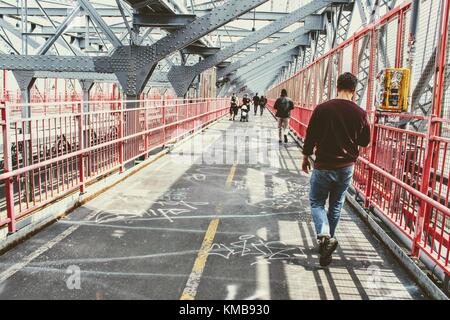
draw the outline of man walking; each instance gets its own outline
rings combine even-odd
[[[275,115],[278,119],[279,139],[279,143],[282,143],[282,137],[284,134],[284,142],[286,143],[288,142],[287,135],[287,129],[289,125],[290,115],[291,110],[294,109],[294,105],[291,99],[287,97],[287,90],[282,88],[280,97],[276,101],[274,107],[276,111]]]
[[[267,104],[267,98],[266,98],[263,96],[262,95],[259,102],[260,110],[260,116],[262,116],[265,108]]]
[[[256,116],[258,107],[260,100],[260,96],[259,98],[258,93],[255,93],[257,94],[253,97],[254,111],[255,116]]]
[[[348,72],[339,76],[337,82],[337,98],[323,103],[317,106],[312,115],[308,126],[303,149],[304,160],[303,158],[302,170],[307,174],[311,168],[309,158],[315,147],[315,157],[314,168],[310,181],[310,199],[311,211],[319,244],[320,266],[328,266],[332,260],[332,255],[338,244],[335,234],[345,199],[345,194],[351,182],[355,163],[359,155],[358,146],[367,147],[370,141],[370,127],[368,123],[366,112],[356,104],[352,100],[357,84],[357,78],[352,74]],[[328,198],[329,204],[328,211],[325,210],[325,204]]]

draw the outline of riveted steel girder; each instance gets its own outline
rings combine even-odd
[[[64,17],[68,15],[73,8],[67,7],[49,7],[44,9],[49,17]],[[118,9],[113,7],[100,7],[95,9],[101,16],[106,17],[120,17],[121,15]],[[0,6],[0,12],[5,15],[16,16],[20,16],[22,9],[18,9],[14,6]],[[42,11],[37,7],[26,7],[26,12],[29,17],[33,16],[37,16],[42,17]]]
[[[108,67],[108,58],[106,57],[69,56],[60,56],[48,55],[44,56],[22,55],[4,55],[0,55],[0,67],[7,70],[30,71],[43,71],[66,72],[91,72],[110,73],[114,72]],[[97,65],[100,60],[101,64]]]
[[[282,55],[280,55],[278,59],[269,60],[265,60],[260,63],[259,65],[255,66],[252,68],[248,69],[248,71],[237,74],[230,77],[230,81],[235,81],[237,79],[244,79],[252,76],[255,74],[261,73],[263,71],[269,66],[274,65],[278,63],[282,63],[288,65],[293,57],[294,51],[291,51],[286,54]]]
[[[179,14],[175,15],[163,14],[155,14],[147,15],[137,14],[133,14],[133,24],[135,25],[147,27],[161,27],[165,29],[177,29],[182,28],[186,25],[194,21],[196,17],[195,15],[183,15]]]
[[[110,57],[37,56],[20,56],[0,55],[0,66],[10,70],[39,71],[91,72],[108,73],[115,73],[120,83],[127,95],[137,95],[142,91],[158,62],[173,52],[182,49],[212,31],[234,19],[238,16],[269,0],[228,0],[225,5],[213,9],[210,14],[201,17],[186,26],[148,46],[118,46]],[[80,4],[88,11],[93,6],[85,0],[79,0]],[[98,25],[102,25],[99,19],[95,20],[89,11],[91,17]],[[111,30],[105,26],[105,33]]]
[[[117,77],[113,74],[100,73],[86,72],[60,72],[38,71],[34,71],[34,77],[39,79],[40,78],[44,79],[47,78],[71,79],[86,80],[93,80],[109,82],[117,82]]]
[[[275,68],[283,66],[287,66],[289,63],[287,54],[286,56],[282,56],[279,61],[270,62],[270,65],[267,65],[268,61],[263,65],[259,66],[259,67],[254,69],[243,75],[234,77],[235,78],[233,78],[229,80],[233,83],[241,81],[245,81],[253,77],[262,73],[269,72]]]
[[[217,71],[217,78],[221,78],[247,64],[251,62],[256,60],[281,46],[295,39],[303,36],[312,30],[320,30],[323,28],[324,18],[320,15],[311,15],[305,18],[304,25],[288,35],[261,48],[257,52],[250,54],[246,56],[240,60],[236,61],[226,68]]]
[[[173,52],[180,50],[214,30],[234,19],[240,15],[268,1],[269,0],[229,0],[223,5],[212,10],[210,14],[201,17],[186,26],[148,46],[144,47],[130,46],[119,47],[114,53],[111,58],[111,66],[128,95],[136,95],[141,92],[153,71],[157,63]]]
[[[55,34],[46,41],[43,46],[39,49],[37,54],[42,55],[46,54],[51,47],[52,47],[55,42],[64,32],[69,25],[78,14],[80,12],[81,6],[77,4],[67,16],[64,20],[57,28],[55,31]]]
[[[285,12],[259,12],[259,11],[254,14],[253,12],[244,14],[237,19],[242,20],[272,21],[276,20],[286,14]],[[71,8],[63,7],[51,7],[45,9],[47,13],[50,17],[65,17],[69,13]],[[113,7],[96,7],[96,11],[103,17],[121,17],[120,11]],[[0,6],[0,12],[5,15],[20,15],[20,10],[18,11],[16,7],[8,6]],[[42,16],[42,12],[38,8],[32,7],[27,7],[27,14],[29,17],[34,16]],[[211,10],[195,10],[195,12],[198,16],[202,16],[206,14],[210,13]]]
[[[21,38],[21,31],[18,29],[17,29],[11,24],[5,20],[1,18],[0,19],[0,27],[4,28],[10,32],[15,36],[18,38]],[[39,43],[32,38],[30,38],[28,39],[28,43],[31,47],[35,48],[37,48],[41,45]]]
[[[252,20],[261,21],[273,21],[278,19],[286,15],[286,12],[262,12],[259,11],[255,12],[250,12],[243,15],[238,18],[238,20],[249,20],[254,21]],[[206,14],[211,10],[195,10],[196,15],[202,15]]]
[[[272,78],[274,76],[279,74],[280,69],[285,68],[287,64],[282,65],[276,65],[270,68],[269,68],[262,73],[256,75],[248,79],[244,79],[234,82],[240,84],[244,84],[248,86],[250,86],[256,83],[268,78]]]
[[[276,73],[272,73],[272,75],[266,75],[257,79],[251,83],[247,83],[248,88],[252,90],[251,91],[258,93],[264,92],[264,90],[269,84],[278,74],[275,72]]]
[[[236,78],[236,79],[231,82],[233,83],[247,83],[252,81],[257,78],[259,79],[259,78],[268,74],[274,74],[279,69],[283,67],[287,67],[289,63],[288,61],[283,61],[285,62],[281,62],[268,66],[267,66],[259,71],[255,71],[251,73],[250,73],[244,77],[240,78]]]
[[[250,30],[244,29],[235,29],[228,26],[226,30],[222,29],[214,30],[215,35],[237,37],[246,37],[252,34],[251,28]],[[77,26],[73,26],[68,28],[66,32],[70,34],[75,37],[82,37],[85,32],[84,27]],[[117,34],[119,34],[127,31],[126,27],[122,25],[115,25],[109,27]],[[268,37],[269,38],[278,38],[286,35],[289,33],[284,31],[280,31]],[[53,27],[49,26],[43,26],[41,29],[43,33],[48,33],[52,34],[54,31]],[[100,39],[96,36],[92,35],[91,40],[99,43]]]
[[[235,76],[239,76],[248,72],[251,70],[256,68],[264,64],[269,61],[278,61],[279,57],[284,56],[288,53],[290,56],[294,55],[298,55],[298,50],[294,50],[299,46],[304,44],[309,45],[309,39],[299,39],[292,43],[282,47],[278,50],[273,52],[257,61],[246,66],[238,70]]]
[[[249,36],[236,42],[236,43],[223,49],[216,54],[205,59],[193,66],[175,66],[170,69],[168,76],[169,80],[178,96],[184,96],[193,80],[202,72],[229,58],[256,43],[257,43],[278,31],[282,30],[296,22],[304,20],[308,16],[329,5],[334,0],[314,0],[294,11],[253,33]]]
[[[78,2],[83,8],[85,10],[89,13],[89,16],[96,24],[105,34],[110,42],[112,43],[114,47],[118,47],[122,45],[122,43],[120,40],[105,21],[103,19],[92,5],[88,0],[77,0]]]
[[[269,0],[227,0],[224,5],[213,9],[210,13],[197,19],[185,27],[161,39],[151,46],[150,47],[151,51],[149,53],[154,55],[154,59],[161,60],[167,55],[173,52],[181,49],[216,29],[231,21],[239,16],[268,1]]]
[[[0,55],[0,67],[8,70],[25,71],[33,71],[42,76],[35,76],[38,78],[45,78],[46,73],[50,79],[55,77],[73,79],[86,79],[95,78],[108,80],[111,79],[118,79],[113,75],[110,74],[115,72],[108,68],[108,64],[107,57],[66,56],[54,56],[50,55],[46,56],[5,55]],[[155,72],[152,77],[154,81],[168,82],[167,73],[163,72]]]
[[[21,31],[13,26],[13,25],[1,18],[0,19],[0,27],[4,28],[10,32],[16,37],[20,39],[21,37]],[[44,44],[44,40],[43,42],[42,39],[36,39],[36,40],[31,37],[30,36],[27,40],[28,46],[29,44],[32,48],[37,49]],[[68,49],[75,51],[76,55],[81,55],[83,54],[80,50],[75,47],[71,47]],[[61,44],[62,45],[66,45],[66,44],[62,38],[57,38],[56,42]],[[54,32],[54,28],[52,27],[48,27],[52,31],[49,33],[53,34]]]
[[[244,86],[252,90],[252,91],[257,88],[254,88],[260,84],[260,83],[266,81],[264,80],[270,79],[270,81],[279,75],[281,69],[285,68],[285,66],[281,65],[283,66],[276,66],[268,70],[261,74],[256,76],[251,79],[244,81],[239,81],[235,82],[235,85],[239,87],[243,87]]]

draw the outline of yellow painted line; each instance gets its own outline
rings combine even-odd
[[[197,293],[197,290],[205,267],[209,252],[211,249],[218,227],[220,220],[219,218],[213,218],[210,223],[204,237],[201,247],[199,251],[190,275],[187,282],[182,294],[179,300],[194,300]],[[237,162],[235,162],[232,167],[226,181],[226,188],[230,187],[236,172]],[[221,202],[215,207],[215,212],[218,216],[222,213],[223,207],[223,203]]]
[[[194,300],[196,295],[197,291],[206,262],[209,252],[213,243],[219,222],[219,218],[214,218],[210,223],[205,235],[202,245],[198,254],[191,273],[184,290],[180,300]]]
[[[238,162],[236,160],[232,167],[226,181],[226,186],[227,188],[230,187],[235,175],[236,170]]]

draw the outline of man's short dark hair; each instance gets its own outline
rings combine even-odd
[[[281,92],[281,96],[283,97],[287,97],[288,93],[287,95],[287,90],[286,89],[282,89]]]
[[[337,82],[337,90],[340,91],[344,91],[353,92],[356,90],[357,82],[358,82],[357,78],[353,74],[349,72],[345,72],[338,77]]]

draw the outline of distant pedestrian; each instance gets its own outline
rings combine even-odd
[[[255,116],[256,116],[258,107],[259,106],[260,98],[258,95],[258,93],[255,93],[257,94],[253,97],[254,111]]]
[[[357,78],[352,74],[348,72],[339,76],[337,82],[337,98],[318,105],[314,110],[309,122],[303,149],[304,160],[303,158],[302,170],[307,174],[311,168],[309,157],[315,149],[315,156],[314,169],[311,176],[310,183],[311,187],[309,195],[312,215],[319,244],[320,260],[320,266],[328,266],[332,260],[332,255],[338,244],[335,235],[345,198],[345,194],[352,180],[354,168],[354,164],[359,156],[358,146],[366,147],[370,141],[370,129],[366,112],[356,104],[352,100],[357,84]],[[325,210],[325,204],[328,198],[328,210]]]
[[[259,103],[260,110],[260,114],[262,117],[265,108],[267,104],[267,99],[263,96],[261,96]]]
[[[233,120],[234,121],[236,116],[238,112],[238,99],[235,94],[236,93],[233,93],[231,98],[230,105],[230,111],[229,109],[230,117],[229,121]]]
[[[279,143],[282,143],[282,136],[284,136],[284,142],[287,143],[288,141],[287,134],[287,130],[289,123],[291,110],[293,110],[294,106],[293,102],[287,95],[287,89],[281,89],[281,96],[277,99],[275,103],[274,108],[276,111],[275,117],[276,116],[278,120],[279,138]]]
[[[242,97],[242,102],[241,109],[244,104],[247,108],[248,112],[250,112],[250,107],[251,101],[247,94],[244,94],[243,99]]]
[[[244,94],[244,96],[242,99],[241,113],[241,117],[240,121],[248,122],[249,118],[250,109],[250,105],[251,101],[250,98],[248,98],[247,94]]]

